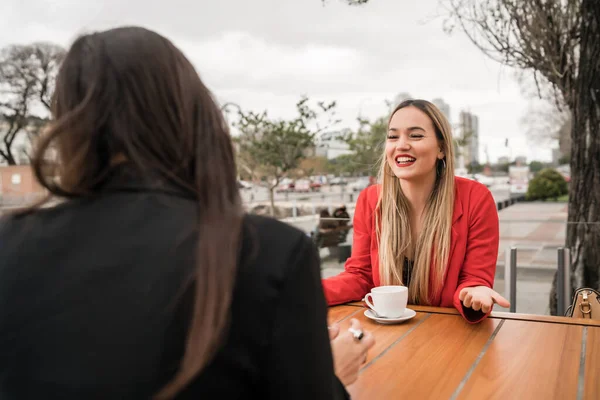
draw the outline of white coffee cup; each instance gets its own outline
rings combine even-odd
[[[401,317],[404,313],[406,308],[408,296],[408,290],[406,286],[381,286],[373,288],[365,297],[365,303],[381,317],[388,318],[396,318]]]

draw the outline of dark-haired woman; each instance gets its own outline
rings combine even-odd
[[[32,163],[37,178],[51,195],[65,200],[58,206],[46,208],[38,205],[5,218],[0,223],[0,398],[5,399],[282,398],[323,399],[346,397],[343,384],[352,383],[373,339],[354,322],[355,333],[343,332],[330,342],[326,325],[326,309],[316,253],[306,235],[277,221],[244,215],[237,187],[235,162],[230,137],[220,111],[189,61],[169,40],[144,28],[127,27],[82,36],[74,42],[59,71],[53,103],[53,121],[39,141]]]

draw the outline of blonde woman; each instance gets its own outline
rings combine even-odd
[[[407,100],[396,107],[391,116],[380,171],[380,184],[369,187],[359,195],[355,212],[352,256],[347,260],[344,273],[322,281],[328,304],[333,305],[362,299],[373,287],[383,285],[404,285],[408,287],[410,304],[456,307],[467,321],[474,323],[484,319],[496,303],[503,307],[509,307],[509,302],[492,289],[494,280],[499,242],[499,223],[495,202],[489,190],[480,183],[454,176],[454,152],[450,126],[443,114],[432,103],[422,100]]]

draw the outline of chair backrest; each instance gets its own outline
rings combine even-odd
[[[346,242],[348,234],[351,228],[350,226],[346,227],[338,227],[333,230],[329,231],[323,231],[317,230],[313,238],[318,247],[333,247]]]

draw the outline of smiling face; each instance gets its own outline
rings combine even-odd
[[[436,135],[433,123],[425,113],[413,106],[407,106],[396,111],[390,119],[385,149],[387,163],[396,177],[402,180],[412,181],[421,180],[435,180],[437,163],[444,158],[444,154],[441,150],[441,144]]]

